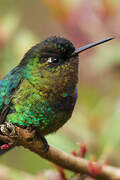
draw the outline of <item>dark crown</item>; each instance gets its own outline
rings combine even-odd
[[[50,37],[47,39],[41,42],[40,45],[41,46],[40,49],[41,53],[45,53],[43,52],[50,53],[54,53],[60,55],[70,56],[75,49],[72,43],[68,40],[64,38],[53,36],[55,37]]]
[[[25,55],[20,64],[21,65],[25,65],[28,61],[29,58],[33,58],[37,56],[36,55],[40,56],[51,55],[51,56],[54,55],[61,56],[66,57],[64,56],[68,57],[74,52],[75,48],[72,43],[68,40],[64,38],[60,37],[52,36],[54,37],[50,37],[38,44],[37,44],[30,49]]]

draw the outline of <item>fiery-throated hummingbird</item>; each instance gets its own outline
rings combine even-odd
[[[19,64],[4,77],[0,82],[0,123],[2,126],[5,122],[8,125],[12,124],[18,126],[25,128],[29,127],[35,129],[38,134],[40,135],[45,147],[44,151],[47,151],[49,147],[46,140],[45,140],[44,136],[50,133],[57,131],[60,127],[64,125],[67,120],[71,117],[76,102],[77,96],[78,68],[78,54],[83,51],[90,48],[105,42],[112,40],[114,38],[108,38],[104,40],[95,43],[89,44],[80,48],[76,49],[70,41],[64,38],[54,36],[47,39],[36,45],[29,50],[25,55]],[[0,155],[12,148],[12,146],[4,146],[4,142],[0,142]]]

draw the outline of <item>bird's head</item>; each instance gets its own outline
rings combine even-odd
[[[26,53],[24,57],[20,63],[20,65],[24,70],[25,77],[38,89],[46,91],[54,91],[54,93],[59,93],[67,91],[73,91],[78,80],[78,54],[74,55],[76,56],[71,56],[75,49],[73,45],[70,41],[60,37],[51,37],[47,39],[38,44],[33,47]]]
[[[22,60],[19,65],[23,69],[23,73],[26,79],[28,79],[37,89],[42,90],[46,92],[57,93],[61,93],[73,91],[75,87],[78,80],[78,54],[83,51],[87,49],[107,41],[112,39],[113,38],[106,39],[102,41],[100,41],[96,43],[90,44],[86,46],[76,49],[70,41],[64,38],[53,36],[55,37],[50,37],[47,39],[38,44],[33,47],[27,52]]]

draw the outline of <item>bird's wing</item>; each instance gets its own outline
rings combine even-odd
[[[5,120],[8,113],[10,113],[11,109],[10,110],[11,99],[14,94],[14,93],[20,84],[22,80],[22,76],[20,72],[18,67],[16,67],[11,71],[1,80],[0,81],[0,124],[2,124]]]
[[[6,118],[7,114],[10,113],[11,109],[10,108],[11,103],[11,99],[21,82],[22,80],[22,76],[18,67],[16,67],[11,71],[1,80],[0,81],[0,124],[4,123]],[[6,146],[8,145],[4,143],[4,142],[0,140],[0,155],[1,155],[13,148],[14,148],[14,145]]]

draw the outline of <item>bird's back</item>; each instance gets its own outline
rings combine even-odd
[[[11,101],[13,96],[15,92],[18,88],[18,87],[22,81],[22,77],[19,71],[19,69],[20,68],[16,67],[11,71],[1,80],[0,81],[0,124],[3,124],[5,122],[8,115],[8,114],[12,113],[12,103]],[[6,146],[4,142],[0,141],[0,155],[4,154],[6,152],[14,147],[14,145]],[[6,147],[8,148],[5,148]]]
[[[10,109],[12,97],[20,84],[22,80],[22,77],[19,71],[18,67],[16,67],[11,71],[1,80],[0,81],[0,124],[4,122],[8,113],[11,111],[13,110],[11,109]]]

